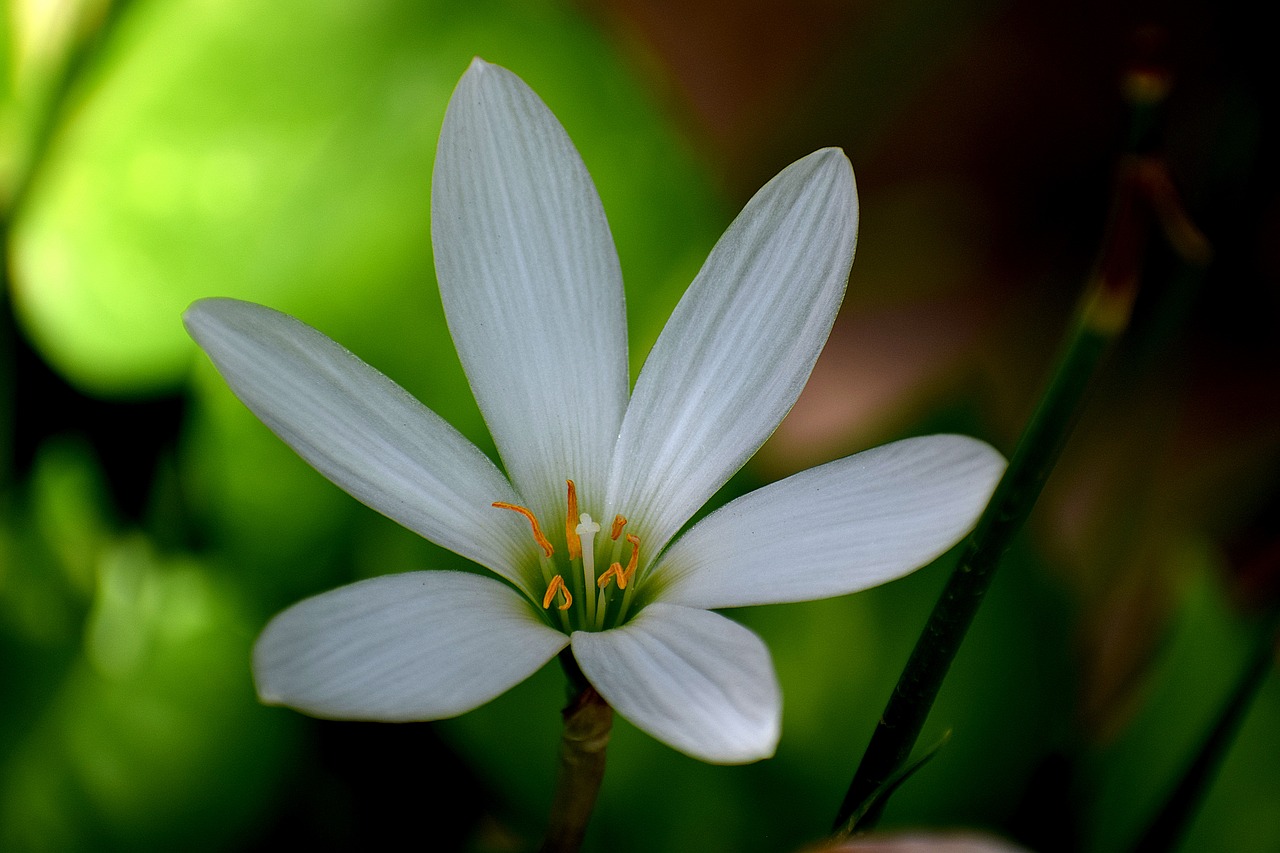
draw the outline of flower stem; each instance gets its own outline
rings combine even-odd
[[[556,785],[548,828],[540,853],[574,853],[581,848],[587,825],[595,804],[605,771],[606,749],[610,735],[613,715],[611,708],[590,685],[579,687],[582,683],[580,671],[570,654],[562,654],[561,661],[577,692],[562,713],[564,724],[561,741]]]
[[[1022,435],[1008,467],[991,500],[965,544],[958,563],[939,598],[896,685],[838,811],[834,826],[838,837],[874,826],[895,786],[890,784],[907,762],[942,683],[1011,540],[1028,517],[1072,429],[1100,362],[1127,325],[1138,288],[1149,223],[1159,222],[1171,244],[1188,260],[1203,262],[1208,247],[1181,211],[1163,162],[1157,156],[1134,153],[1125,157],[1118,168],[1108,227],[1094,272],[1081,300],[1074,329],[1060,355],[1050,383]],[[1191,237],[1180,242],[1184,230]]]

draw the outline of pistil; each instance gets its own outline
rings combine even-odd
[[[596,601],[596,580],[594,568],[594,539],[600,528],[599,524],[595,523],[589,514],[583,512],[580,516],[580,523],[575,527],[575,532],[579,541],[583,568],[583,574],[586,599],[586,606],[585,615],[589,617],[595,613]]]

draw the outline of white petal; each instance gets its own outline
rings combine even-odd
[[[434,542],[476,561],[520,584],[516,567],[519,556],[529,552],[529,532],[517,516],[491,507],[493,501],[517,502],[514,491],[493,463],[464,437],[392,381],[319,332],[289,316],[252,303],[220,298],[197,301],[183,316],[186,327],[245,405],[317,470],[360,501]]]
[[[575,632],[572,636],[573,653],[584,674],[601,696],[625,718],[657,739],[693,757],[713,763],[739,764],[772,756],[780,735],[781,695],[768,651],[761,639],[745,627],[708,611],[656,603],[647,607],[623,627],[599,633]]]
[[[937,435],[902,440],[808,470],[737,499],[696,524],[664,553],[646,583],[658,585],[661,600],[691,606],[715,608],[813,600],[859,591],[899,577],[933,561],[972,529],[1005,469],[1005,459],[984,442],[958,435]]]
[[[525,599],[496,580],[460,572],[429,571],[384,576],[362,581],[301,601],[276,616],[263,631],[254,648],[254,671],[259,695],[265,703],[286,705],[318,717],[396,722],[442,719],[464,713],[494,698],[535,672],[568,643],[568,637],[540,622]]]
[[[621,274],[613,241],[595,186],[564,129],[533,91],[508,70],[476,60],[464,75],[449,104],[440,139],[432,186],[432,236],[438,280],[449,326],[473,390],[513,483],[549,528],[564,520],[564,479],[573,478],[585,505],[601,505],[608,461],[627,400],[626,328]]]
[[[826,148],[791,165],[757,193],[719,242],[674,312],[644,366],[627,412],[610,476],[607,517],[618,512],[637,523],[650,548],[659,548],[760,447],[796,400],[827,337],[844,292],[856,241],[857,201],[851,167],[841,151]]]

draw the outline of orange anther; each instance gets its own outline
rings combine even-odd
[[[550,557],[554,552],[553,546],[543,534],[536,518],[530,509],[505,502],[492,502],[493,507],[511,510],[522,515],[530,522],[534,539],[543,550],[546,557]]]
[[[611,577],[616,579],[619,589],[625,589],[627,584],[627,578],[623,572],[620,563],[614,562],[609,567],[600,577],[597,581],[597,585],[602,589],[606,587]]]
[[[543,600],[544,609],[549,608],[557,593],[558,592],[562,594],[564,602],[557,608],[562,611],[568,609],[572,604],[573,599],[571,593],[569,592],[561,575],[556,575],[549,584]]]
[[[615,541],[619,538],[623,528],[627,522],[626,518],[620,514],[616,515],[611,528],[611,539]]]
[[[627,534],[626,539],[633,547],[625,572],[619,583],[620,588],[625,588],[626,584],[630,583],[634,576],[638,564],[640,545],[640,540],[636,535]]]
[[[571,480],[566,480],[568,511],[566,518],[566,539],[568,550],[568,555],[570,560],[576,559],[581,556],[581,543],[576,531],[579,514],[575,483]]]

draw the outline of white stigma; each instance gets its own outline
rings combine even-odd
[[[595,609],[595,601],[596,579],[594,568],[594,537],[600,530],[600,526],[594,522],[589,514],[583,512],[580,516],[580,523],[576,526],[575,531],[579,538],[581,549],[587,608],[586,613],[591,614]]]

